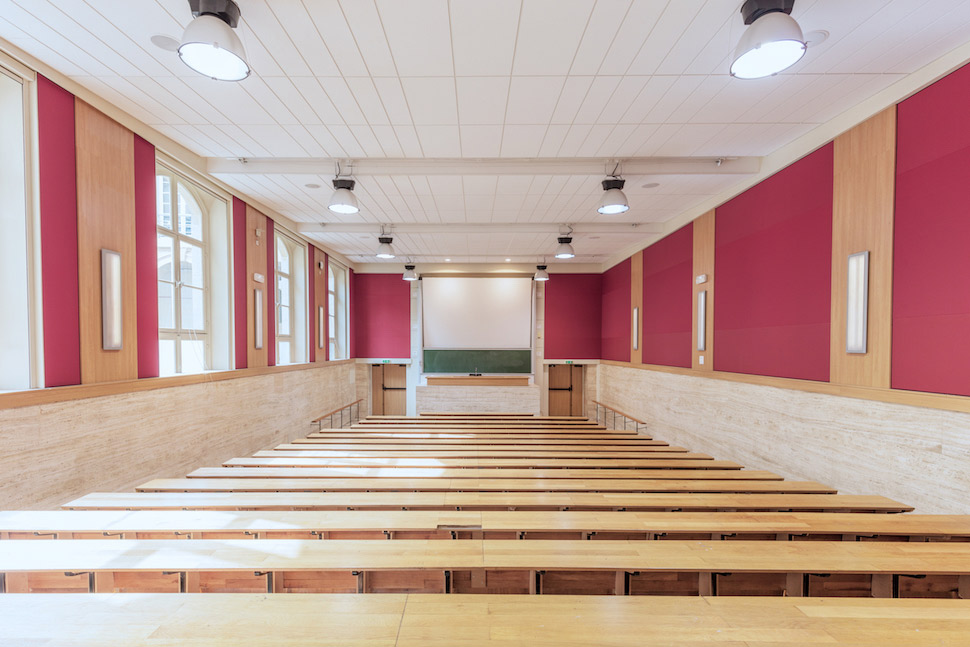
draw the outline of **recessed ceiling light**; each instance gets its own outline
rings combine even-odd
[[[309,183],[305,184],[305,187],[311,189],[317,189],[321,187],[321,185],[314,183]]]
[[[444,258],[445,262],[450,262],[453,260],[450,258]]]
[[[511,258],[507,258],[506,257],[505,262],[511,262],[512,259]]]
[[[642,185],[640,186],[643,188],[649,189],[658,187],[661,185],[657,182],[650,182]]]
[[[160,34],[152,35],[150,39],[153,44],[164,50],[172,52],[177,52],[181,43],[178,39],[171,36]]]

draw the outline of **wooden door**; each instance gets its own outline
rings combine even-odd
[[[371,381],[372,385],[372,414],[377,415],[406,415],[406,365],[386,364],[372,365]]]
[[[579,365],[550,365],[548,390],[549,398],[549,416],[582,416],[584,400],[583,377],[583,367]]]

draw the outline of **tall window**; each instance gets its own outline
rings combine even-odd
[[[289,364],[307,361],[306,268],[306,256],[305,247],[293,238],[277,230],[275,238],[276,262],[276,320],[277,364]]]
[[[348,359],[347,319],[347,296],[348,290],[347,281],[348,274],[346,269],[336,263],[331,259],[329,264],[328,279],[328,311],[329,356],[331,360]]]
[[[164,167],[158,167],[156,177],[160,374],[197,373],[212,367],[209,344],[210,321],[207,264],[209,260],[207,214],[203,207],[204,197],[199,189]]]

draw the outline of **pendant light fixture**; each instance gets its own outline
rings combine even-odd
[[[777,74],[795,64],[804,56],[807,44],[799,24],[790,16],[795,0],[746,0],[741,8],[744,24],[748,26],[741,38],[735,51],[730,70],[732,76],[743,79],[757,79]]]
[[[542,264],[537,266],[537,272],[536,272],[533,280],[543,282],[549,280],[549,275],[546,270],[548,265]]]
[[[555,258],[562,259],[569,259],[575,257],[575,252],[571,244],[572,240],[571,234],[572,232],[572,227],[566,226],[560,229],[560,235],[557,240],[559,244],[556,250]]]
[[[418,280],[418,276],[415,270],[415,264],[405,264],[405,270],[402,277],[404,281],[414,281]]]
[[[248,77],[251,73],[242,43],[234,30],[237,26],[241,14],[237,4],[232,0],[188,0],[194,19],[186,28],[177,51],[180,58],[186,65],[195,71],[216,80],[227,81],[240,81]]]
[[[376,254],[377,258],[386,259],[391,259],[396,258],[392,247],[393,237],[385,233],[384,226],[381,226],[381,233],[378,239],[379,241],[379,245]]]
[[[629,205],[626,197],[622,190],[625,184],[625,180],[614,176],[602,181],[602,185],[604,192],[600,205],[597,210],[600,214],[609,215],[615,215],[629,211]]]

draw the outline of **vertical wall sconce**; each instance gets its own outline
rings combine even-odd
[[[101,249],[102,293],[102,350],[121,350],[123,346],[122,274],[121,253],[106,249]]]
[[[867,354],[868,283],[869,261],[869,251],[848,255],[847,278],[846,340],[846,352],[852,354]]]
[[[257,287],[254,291],[254,349],[263,349],[263,290]]]
[[[635,307],[632,314],[633,318],[632,326],[633,336],[633,349],[635,350],[639,349],[640,326],[639,313],[639,308]]]
[[[323,306],[318,306],[318,349],[322,349],[325,348],[325,312]]]
[[[706,313],[707,291],[705,290],[697,293],[697,334],[696,345],[697,351],[706,351]]]

